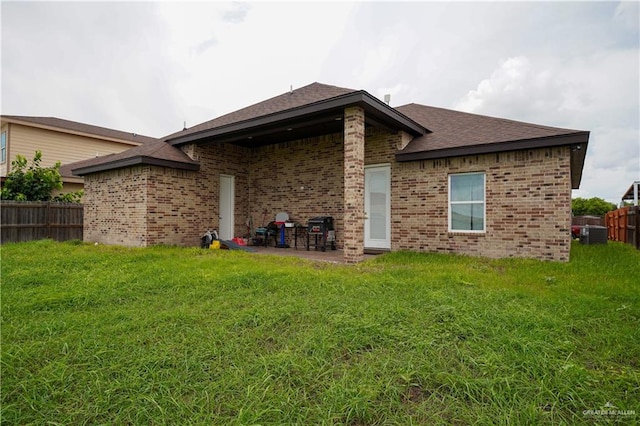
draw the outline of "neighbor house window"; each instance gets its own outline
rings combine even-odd
[[[6,147],[7,139],[7,133],[2,131],[1,135],[0,150],[1,163],[3,163],[6,161],[7,151],[7,145]]]
[[[485,173],[464,173],[449,175],[449,230],[455,232],[485,232]]]

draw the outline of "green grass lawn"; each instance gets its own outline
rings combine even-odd
[[[352,267],[236,252],[167,247],[138,249],[42,241],[2,245],[1,332],[1,424],[168,424],[348,424],[352,425],[463,424],[601,424],[607,422],[640,423],[640,252],[620,243],[586,246],[574,243],[570,264],[518,259],[493,260],[440,254],[390,253]]]

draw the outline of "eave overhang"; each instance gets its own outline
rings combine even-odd
[[[401,151],[396,153],[396,161],[401,162],[435,159],[505,152],[509,151],[548,148],[563,146],[571,146],[571,180],[573,189],[578,189],[580,184],[590,132],[586,132],[577,132],[572,134],[520,140],[448,148],[415,152],[403,152]]]
[[[402,130],[414,136],[424,135],[428,130],[411,119],[364,91],[358,91],[278,112],[265,115],[181,136],[175,136],[164,141],[174,146],[190,143],[235,143],[245,146],[255,146],[300,138],[332,133],[343,129],[342,121],[345,108],[353,106],[362,107],[365,111],[365,122],[370,125],[390,129],[397,131]]]
[[[135,156],[123,159],[72,169],[73,175],[81,176],[115,169],[141,165],[150,165],[178,169],[196,171],[200,170],[200,165],[196,163],[189,163],[162,159],[146,156]]]

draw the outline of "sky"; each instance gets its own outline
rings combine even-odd
[[[639,2],[340,2],[334,1],[312,2],[4,2],[0,2],[1,26],[1,113],[11,115],[50,116],[156,137],[161,137],[255,103],[314,82],[366,91],[381,99],[390,93],[392,106],[416,103],[552,126],[591,131],[580,190],[573,190],[573,197],[598,197],[617,204],[634,180],[640,180],[640,16]]]

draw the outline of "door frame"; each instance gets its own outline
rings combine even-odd
[[[365,249],[374,249],[391,250],[391,163],[383,163],[381,164],[365,165],[364,182],[364,204],[365,212],[364,235],[364,245]],[[367,178],[368,172],[373,170],[383,170],[387,172],[386,191],[387,195],[386,212],[386,234],[384,239],[371,239],[369,230],[370,222],[369,215],[370,217],[369,206],[370,201],[369,188],[369,183]]]
[[[219,217],[218,228],[219,238],[223,240],[229,240],[234,237],[235,221],[235,175],[220,174],[219,183]],[[229,186],[229,194],[223,194],[223,181],[225,181]],[[228,230],[223,228],[223,209],[228,216],[228,217],[224,226],[228,226]],[[223,195],[229,196],[227,200],[223,199]]]

